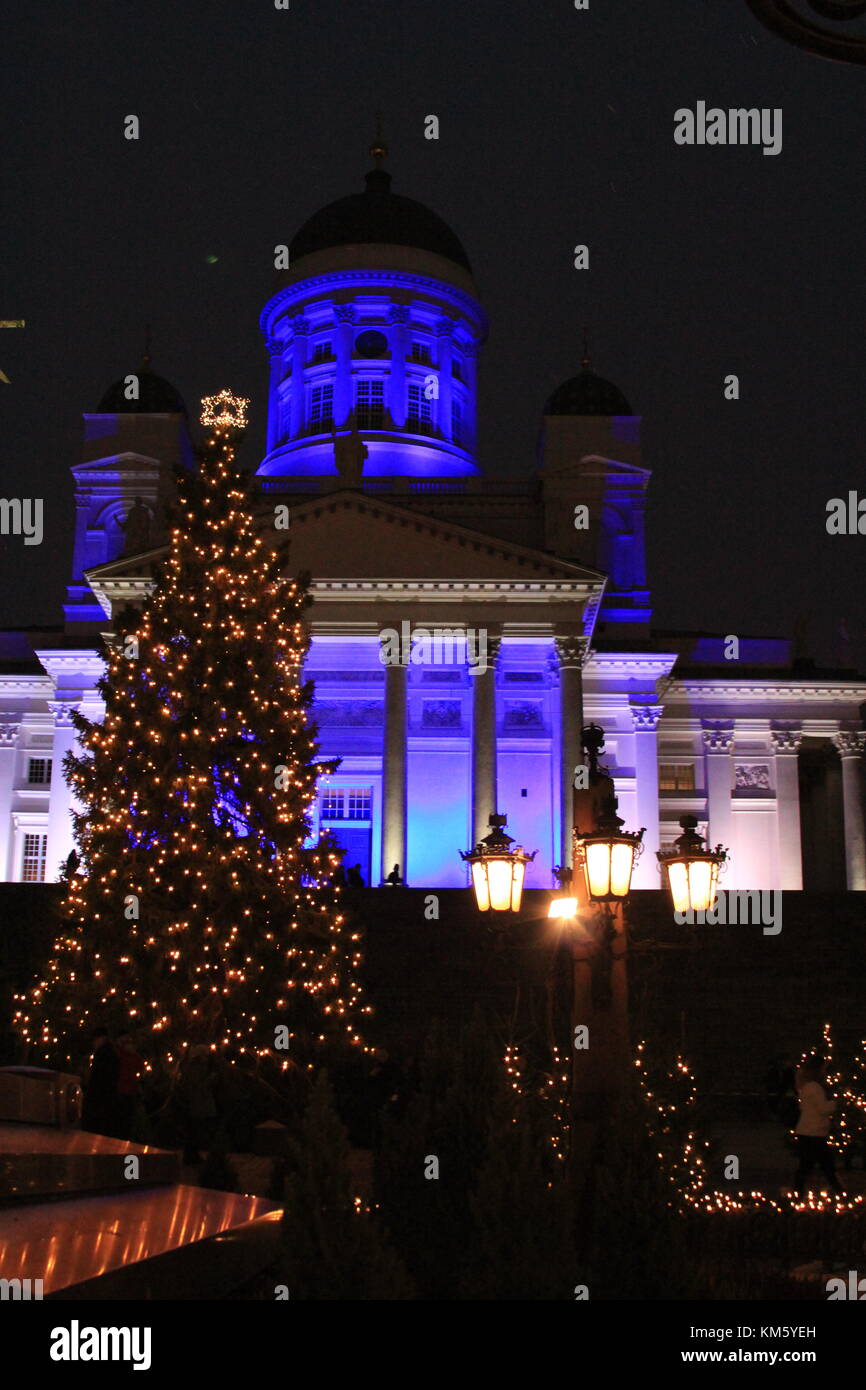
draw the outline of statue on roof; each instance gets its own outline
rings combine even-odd
[[[357,425],[353,425],[351,432],[338,437],[332,426],[332,436],[334,443],[334,457],[336,470],[346,487],[360,487],[362,479],[364,463],[368,457],[369,451],[358,433]]]
[[[118,524],[125,537],[125,541],[122,554],[126,556],[136,555],[148,550],[150,543],[150,513],[140,497],[136,497],[132,507],[124,519],[118,519]]]

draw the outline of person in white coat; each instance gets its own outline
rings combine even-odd
[[[799,1167],[796,1177],[796,1189],[798,1196],[802,1197],[806,1186],[806,1181],[817,1165],[833,1193],[840,1190],[834,1166],[833,1154],[828,1142],[832,1116],[836,1108],[836,1101],[830,1096],[826,1086],[827,1066],[826,1060],[818,1054],[812,1054],[804,1060],[797,1073],[797,1084],[800,1112],[795,1131],[799,1157]]]

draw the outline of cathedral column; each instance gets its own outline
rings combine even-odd
[[[588,640],[580,635],[554,637],[558,662],[560,693],[560,833],[559,865],[569,867],[572,862],[573,797],[575,772],[583,760],[582,738],[583,720],[582,667]]]
[[[269,452],[282,442],[280,431],[280,399],[278,391],[284,368],[284,348],[282,343],[268,336],[266,343],[270,364],[267,433],[267,448]]]
[[[803,879],[798,753],[802,740],[802,731],[798,728],[771,729],[770,735],[774,753],[778,843],[779,849],[780,885],[783,890],[802,890]]]
[[[469,675],[473,693],[471,778],[472,811],[472,843],[476,844],[488,834],[490,816],[497,813],[497,738],[495,688],[495,667],[501,644],[501,637],[487,634],[487,661],[484,669]]]
[[[389,661],[385,666],[385,684],[382,786],[382,833],[381,880],[385,879],[395,864],[399,864],[402,877],[407,878],[406,847],[407,800],[407,666]]]
[[[729,848],[731,844],[733,825],[731,755],[734,744],[734,732],[732,728],[705,727],[702,734],[705,751],[705,758],[708,808],[708,840],[712,845],[721,844]]]
[[[656,854],[660,847],[657,728],[663,711],[663,705],[632,705],[635,734],[636,810],[638,827],[644,826],[643,854],[636,864],[634,885],[638,888],[656,889],[661,885]]]
[[[391,421],[395,428],[405,428],[407,414],[407,391],[406,368],[407,327],[409,320],[409,308],[405,305],[392,305],[389,310],[389,321],[393,326],[391,334],[391,361],[387,388],[388,394],[386,405],[390,413]]]
[[[353,406],[352,395],[352,362],[354,335],[355,309],[353,304],[340,304],[335,306],[334,313],[336,325],[336,369],[334,387],[333,416],[335,428],[342,429],[347,427]]]
[[[465,369],[465,389],[467,413],[464,423],[464,441],[462,447],[469,453],[474,455],[477,447],[477,366],[478,344],[472,343],[463,347],[463,357]]]
[[[80,751],[77,746],[77,736],[72,724],[71,714],[76,705],[60,700],[49,700],[49,705],[54,717],[54,739],[52,753],[52,773],[50,785],[46,856],[46,881],[56,881],[61,867],[74,847],[71,814],[72,796],[64,778],[63,763],[65,754],[69,751]]]
[[[861,774],[861,759],[866,741],[866,736],[863,732],[841,730],[831,738],[839,753],[842,767],[842,780],[847,890],[866,891],[866,836],[864,830],[863,796]]]
[[[437,338],[437,355],[438,401],[435,408],[434,417],[440,435],[448,439],[452,436],[451,416],[452,412],[452,337],[453,325],[451,319],[443,318],[437,322],[436,328]]]
[[[292,321],[293,335],[291,343],[292,377],[291,382],[289,438],[295,438],[301,434],[306,424],[305,407],[305,372],[307,356],[307,336],[309,329],[308,321],[302,316],[296,316]]]
[[[14,837],[11,812],[15,782],[15,769],[17,760],[20,723],[16,722],[0,723],[0,874],[4,880],[14,879],[16,875],[16,866],[12,861]]]

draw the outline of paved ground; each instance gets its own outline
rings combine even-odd
[[[724,1165],[728,1155],[739,1158],[739,1185],[775,1195],[782,1189],[790,1189],[798,1164],[798,1158],[784,1128],[776,1120],[751,1118],[746,1120],[731,1119],[717,1122],[709,1127],[707,1135],[713,1146],[713,1176],[721,1189],[729,1185],[724,1176]],[[838,1175],[843,1191],[853,1194],[866,1193],[866,1173],[860,1168],[845,1169],[837,1163]]]

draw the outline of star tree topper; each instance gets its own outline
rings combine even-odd
[[[229,389],[224,389],[216,395],[202,399],[202,409],[200,420],[201,425],[224,429],[243,430],[247,424],[246,410],[250,403],[249,399],[234,396]]]

